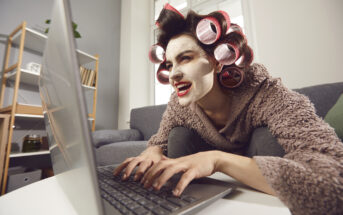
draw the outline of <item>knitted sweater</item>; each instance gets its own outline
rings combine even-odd
[[[262,126],[267,126],[280,145],[282,146],[286,153],[284,157],[260,156],[253,157],[268,183],[275,191],[280,200],[285,203],[293,214],[343,214],[343,144],[329,125],[316,115],[314,107],[307,97],[291,90],[282,85],[280,79],[274,79],[270,77],[265,67],[258,64],[253,64],[247,73],[244,83],[238,88],[226,92],[231,103],[230,115],[224,128],[217,130],[201,108],[194,103],[186,107],[181,106],[175,93],[173,93],[162,118],[159,130],[149,141],[148,145],[160,145],[166,153],[168,136],[172,128],[180,126],[186,127],[194,130],[208,143],[223,151],[238,154],[242,154],[248,143],[253,129]]]

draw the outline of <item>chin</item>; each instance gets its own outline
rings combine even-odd
[[[192,102],[190,99],[180,98],[178,100],[180,105],[185,107],[190,105]]]

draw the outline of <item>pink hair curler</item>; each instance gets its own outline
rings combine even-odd
[[[202,43],[207,45],[212,44],[218,40],[221,34],[221,28],[219,22],[213,17],[207,17],[199,21],[196,28],[196,33],[197,37]]]
[[[219,74],[219,81],[222,86],[229,89],[236,88],[242,84],[244,77],[244,71],[234,66],[230,66],[232,67],[227,67],[222,70]]]
[[[163,47],[157,44],[155,44],[151,46],[149,52],[149,58],[152,63],[158,64],[164,62],[165,58],[165,51]]]
[[[162,84],[169,84],[169,74],[170,72],[164,68],[162,67],[164,66],[160,66],[156,74],[157,80]]]
[[[178,14],[183,18],[185,17],[176,9],[168,3],[167,2],[164,6],[164,9],[172,11]]]
[[[226,11],[219,10],[218,12],[222,14],[225,19],[227,25],[227,29],[226,34],[228,33],[231,25],[231,21],[229,16],[228,13],[224,12]]]
[[[184,19],[184,16],[176,9],[168,3],[166,3],[163,8],[163,9],[168,10],[174,12],[179,15]],[[155,25],[158,27],[160,27],[160,23],[157,21],[156,20]]]
[[[214,52],[214,56],[219,63],[225,65],[230,65],[234,63],[239,57],[240,53],[237,47],[234,45],[230,43],[222,43],[215,48]]]

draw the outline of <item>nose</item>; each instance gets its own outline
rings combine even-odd
[[[179,81],[183,78],[183,74],[177,66],[176,68],[171,71],[169,78],[174,81]]]

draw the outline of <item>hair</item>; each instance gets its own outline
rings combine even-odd
[[[195,39],[197,43],[209,56],[214,58],[214,50],[216,46],[222,43],[230,42],[235,44],[239,51],[241,60],[238,65],[235,63],[228,66],[233,67],[232,66],[245,70],[249,68],[253,58],[253,54],[252,49],[248,46],[246,38],[241,31],[236,29],[241,29],[238,25],[231,23],[230,27],[228,30],[224,15],[221,12],[217,11],[210,13],[206,15],[200,15],[191,10],[190,10],[185,18],[180,14],[174,11],[164,8],[163,8],[156,22],[156,24],[159,28],[157,39],[157,43],[162,46],[165,50],[170,40],[175,37],[184,34],[189,35]],[[221,34],[218,40],[212,44],[207,45],[198,40],[196,33],[196,28],[199,21],[207,17],[213,17],[217,19],[220,25],[221,29]],[[164,62],[159,67],[165,67]],[[227,30],[230,32],[226,34]]]

